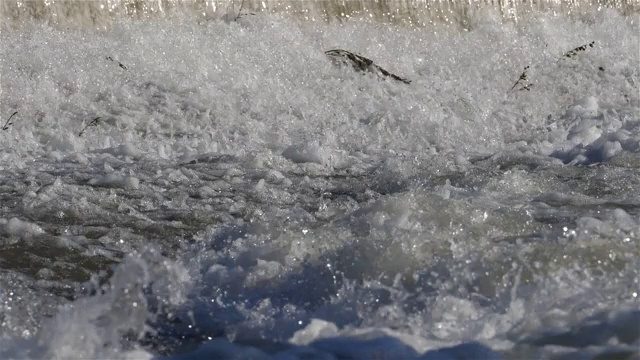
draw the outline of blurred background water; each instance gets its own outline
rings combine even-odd
[[[579,16],[606,8],[615,9],[626,15],[635,14],[640,8],[640,0],[469,0],[464,1],[452,0],[441,1],[427,0],[312,0],[290,1],[268,0],[101,0],[87,1],[65,0],[5,0],[0,6],[4,26],[14,26],[25,20],[44,21],[52,25],[61,26],[81,25],[86,26],[105,26],[115,19],[120,17],[143,19],[162,17],[186,17],[196,21],[218,18],[226,14],[235,14],[242,9],[249,12],[281,13],[312,21],[341,21],[345,19],[373,19],[377,21],[389,23],[401,23],[421,26],[442,22],[468,28],[472,22],[472,18],[489,9],[498,11],[504,19],[518,22],[532,13],[546,12],[559,16]]]

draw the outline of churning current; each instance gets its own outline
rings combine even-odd
[[[640,226],[640,32],[638,13],[605,8],[574,17],[539,10],[512,22],[490,8],[468,14],[463,26],[454,20],[413,25],[366,18],[316,21],[281,13],[253,12],[194,20],[188,16],[118,17],[95,27],[40,20],[37,16],[5,24],[0,39],[0,353],[2,359],[450,359],[634,359],[640,356],[639,256]],[[78,13],[90,22],[94,13]]]

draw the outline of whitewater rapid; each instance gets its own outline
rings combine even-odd
[[[638,16],[605,9],[578,17],[539,13],[512,23],[491,10],[477,13],[465,29],[444,24],[409,26],[368,21],[314,22],[279,14],[261,14],[195,22],[187,18],[117,19],[106,28],[62,27],[34,22],[3,30],[0,39],[0,120],[7,128],[0,133],[0,357],[6,359],[108,358],[113,359],[587,359],[640,356],[639,260],[640,218],[640,45]],[[411,84],[336,65],[324,53],[332,49],[344,49],[366,57]]]

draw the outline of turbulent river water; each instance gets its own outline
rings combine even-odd
[[[418,0],[398,2],[398,18],[420,20],[412,23],[380,16],[379,2],[354,2],[347,15],[333,2],[307,2],[305,6],[319,14],[332,8],[339,20],[318,20],[282,11],[260,11],[261,4],[249,1],[239,17],[240,1],[231,9],[197,1],[180,8],[181,1],[102,1],[83,7],[77,2],[3,2],[0,41],[0,323],[0,358],[5,359],[515,359],[640,359],[640,29],[636,3],[614,2],[568,14],[542,9],[515,14],[507,5],[446,6],[461,17],[448,21],[436,7],[420,13]],[[409,83],[333,61],[324,51],[342,49],[363,56]],[[171,15],[131,16],[132,10],[173,5]]]

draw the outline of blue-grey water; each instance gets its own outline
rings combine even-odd
[[[1,359],[636,359],[640,357],[639,255],[640,227],[640,28],[636,2],[537,3],[523,11],[520,3],[344,2],[303,2],[289,12],[284,3],[247,1],[238,17],[241,2],[115,1],[97,2],[2,2],[0,45],[0,341]],[[341,48],[363,56],[411,84],[334,63],[324,51]],[[398,15],[384,17],[383,4]]]

